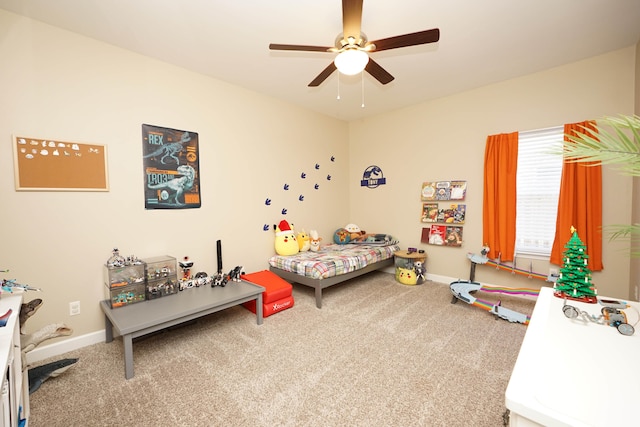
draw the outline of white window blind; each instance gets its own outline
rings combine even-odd
[[[554,239],[558,200],[563,160],[561,155],[564,133],[564,126],[560,126],[539,130],[519,132],[517,178],[516,242],[515,247],[516,255],[549,258]]]

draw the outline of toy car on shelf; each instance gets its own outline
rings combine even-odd
[[[635,331],[634,326],[628,323],[627,316],[622,310],[631,307],[626,302],[617,300],[605,299],[598,297],[598,301],[602,306],[600,316],[591,315],[588,313],[568,304],[565,298],[562,309],[564,314],[567,318],[573,319],[581,316],[583,320],[599,324],[606,324],[615,328],[623,335],[629,336],[633,335]]]

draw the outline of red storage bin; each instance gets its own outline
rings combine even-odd
[[[294,301],[292,294],[292,285],[272,272],[267,270],[241,275],[241,279],[264,287],[263,298],[263,317],[267,317],[280,311],[293,307]],[[243,304],[244,307],[255,313],[256,311],[256,301],[254,300]]]

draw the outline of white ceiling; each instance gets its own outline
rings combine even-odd
[[[306,87],[333,59],[333,54],[321,52],[278,52],[268,50],[269,43],[333,46],[335,38],[342,30],[341,1],[334,0],[0,0],[0,8],[17,13],[261,93],[266,94],[339,119],[351,121],[553,67],[636,44],[640,39],[640,0],[364,0],[362,30],[372,40],[435,28],[441,31],[440,42],[432,44],[375,52],[370,55],[396,79],[384,87],[369,75],[348,77],[334,73],[318,88]]]

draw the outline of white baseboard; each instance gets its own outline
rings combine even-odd
[[[469,280],[464,278],[439,275],[428,273],[425,276],[426,280],[431,281],[438,283],[449,284],[455,281],[462,280]],[[383,272],[391,274],[395,274],[395,267],[392,266],[382,270]],[[475,282],[479,283],[484,286],[496,286],[496,285],[489,283],[477,281]]]
[[[35,363],[48,358],[57,356],[91,345],[106,341],[105,340],[105,330],[101,330],[80,336],[70,338],[60,342],[36,348],[26,353],[26,361],[27,365]]]
[[[457,280],[461,280],[458,278],[454,278],[446,276],[431,274],[432,273],[427,273],[425,277],[426,277],[427,280],[439,283],[443,283],[447,284]]]

